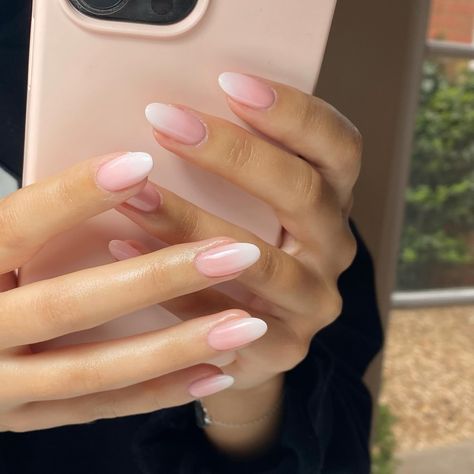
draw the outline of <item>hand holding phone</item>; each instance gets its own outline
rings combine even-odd
[[[222,1],[198,0],[165,1],[143,0],[34,0],[33,10],[27,126],[23,185],[34,183],[83,160],[113,150],[141,150],[155,156],[156,166],[149,176],[153,181],[208,212],[252,232],[267,243],[279,244],[282,228],[274,210],[267,203],[220,176],[157,147],[144,116],[145,107],[152,102],[182,104],[250,128],[235,116],[227,106],[217,85],[217,77],[224,71],[239,71],[288,83],[306,92],[313,91],[321,63],[336,0],[257,0]],[[96,216],[57,236],[19,269],[19,281],[21,285],[108,263],[111,259],[107,247],[109,240],[139,240],[152,249],[160,248],[163,244],[113,210]],[[162,306],[154,305],[92,329],[47,341],[35,346],[37,351],[72,343],[114,339],[176,324],[180,320]],[[234,297],[244,303],[252,296],[228,283],[227,288]]]
[[[125,154],[116,153],[83,161],[57,175],[24,188],[0,201],[0,220],[2,224],[0,240],[0,377],[3,385],[0,395],[0,431],[22,432],[152,411],[165,407],[176,406],[229,387],[234,381],[217,367],[215,358],[231,360],[233,351],[262,336],[266,330],[266,323],[237,308],[195,318],[166,329],[109,341],[67,346],[34,354],[30,345],[77,331],[98,326],[133,311],[198,291],[238,276],[259,258],[256,246],[224,238],[213,238],[198,242],[173,246],[135,259],[82,270],[16,288],[14,269],[24,264],[55,236],[135,196],[145,185],[152,166],[151,157],[143,153]],[[213,253],[213,265],[219,264],[219,253],[225,258],[229,246],[246,257],[229,274],[229,261],[224,276],[204,274],[200,269],[209,267],[207,254]],[[243,336],[229,339],[229,333],[243,331]],[[255,329],[250,336],[245,330],[250,325]]]

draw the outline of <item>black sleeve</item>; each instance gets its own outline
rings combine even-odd
[[[370,395],[362,380],[362,376],[370,362],[382,346],[383,335],[376,300],[374,276],[371,258],[356,228],[352,225],[358,244],[358,252],[353,264],[340,277],[339,286],[343,299],[343,312],[337,320],[314,337],[307,358],[286,374],[283,419],[275,445],[255,458],[238,462],[223,455],[210,444],[202,431],[195,426],[193,404],[156,412],[139,431],[136,439],[135,452],[144,474],[155,474],[157,465],[168,473],[191,474],[229,474],[245,472],[259,474],[344,474],[366,474],[370,472],[369,440],[372,406]]]
[[[29,29],[31,13],[31,0],[0,0],[0,122],[1,126],[0,133],[0,165],[19,180],[22,173],[22,166],[27,84]]]

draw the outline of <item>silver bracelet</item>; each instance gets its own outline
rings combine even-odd
[[[231,423],[219,421],[210,416],[209,412],[200,399],[194,401],[195,414],[198,427],[203,428],[212,425],[216,425],[226,427],[241,427],[255,424],[267,418],[274,413],[275,413],[280,406],[282,402],[284,397],[284,392],[278,402],[270,411],[258,418],[244,423]]]

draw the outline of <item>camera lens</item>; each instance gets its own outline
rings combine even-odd
[[[117,12],[127,4],[128,0],[78,0],[79,4],[86,10],[91,13],[100,14],[109,14]]]

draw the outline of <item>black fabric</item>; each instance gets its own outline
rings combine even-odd
[[[303,362],[285,375],[284,414],[277,441],[267,452],[244,462],[232,460],[221,454],[208,442],[203,431],[196,426],[192,404],[143,415],[26,433],[0,433],[0,474],[222,474],[245,473],[266,474],[365,474],[370,473],[368,443],[371,420],[371,398],[361,379],[369,363],[382,346],[382,331],[376,301],[372,260],[353,223],[358,243],[358,252],[353,264],[339,279],[339,286],[343,299],[343,311],[338,320],[314,336],[309,353]],[[0,145],[0,164],[20,177],[23,137],[29,1],[21,0],[0,0],[0,118],[2,125]]]

